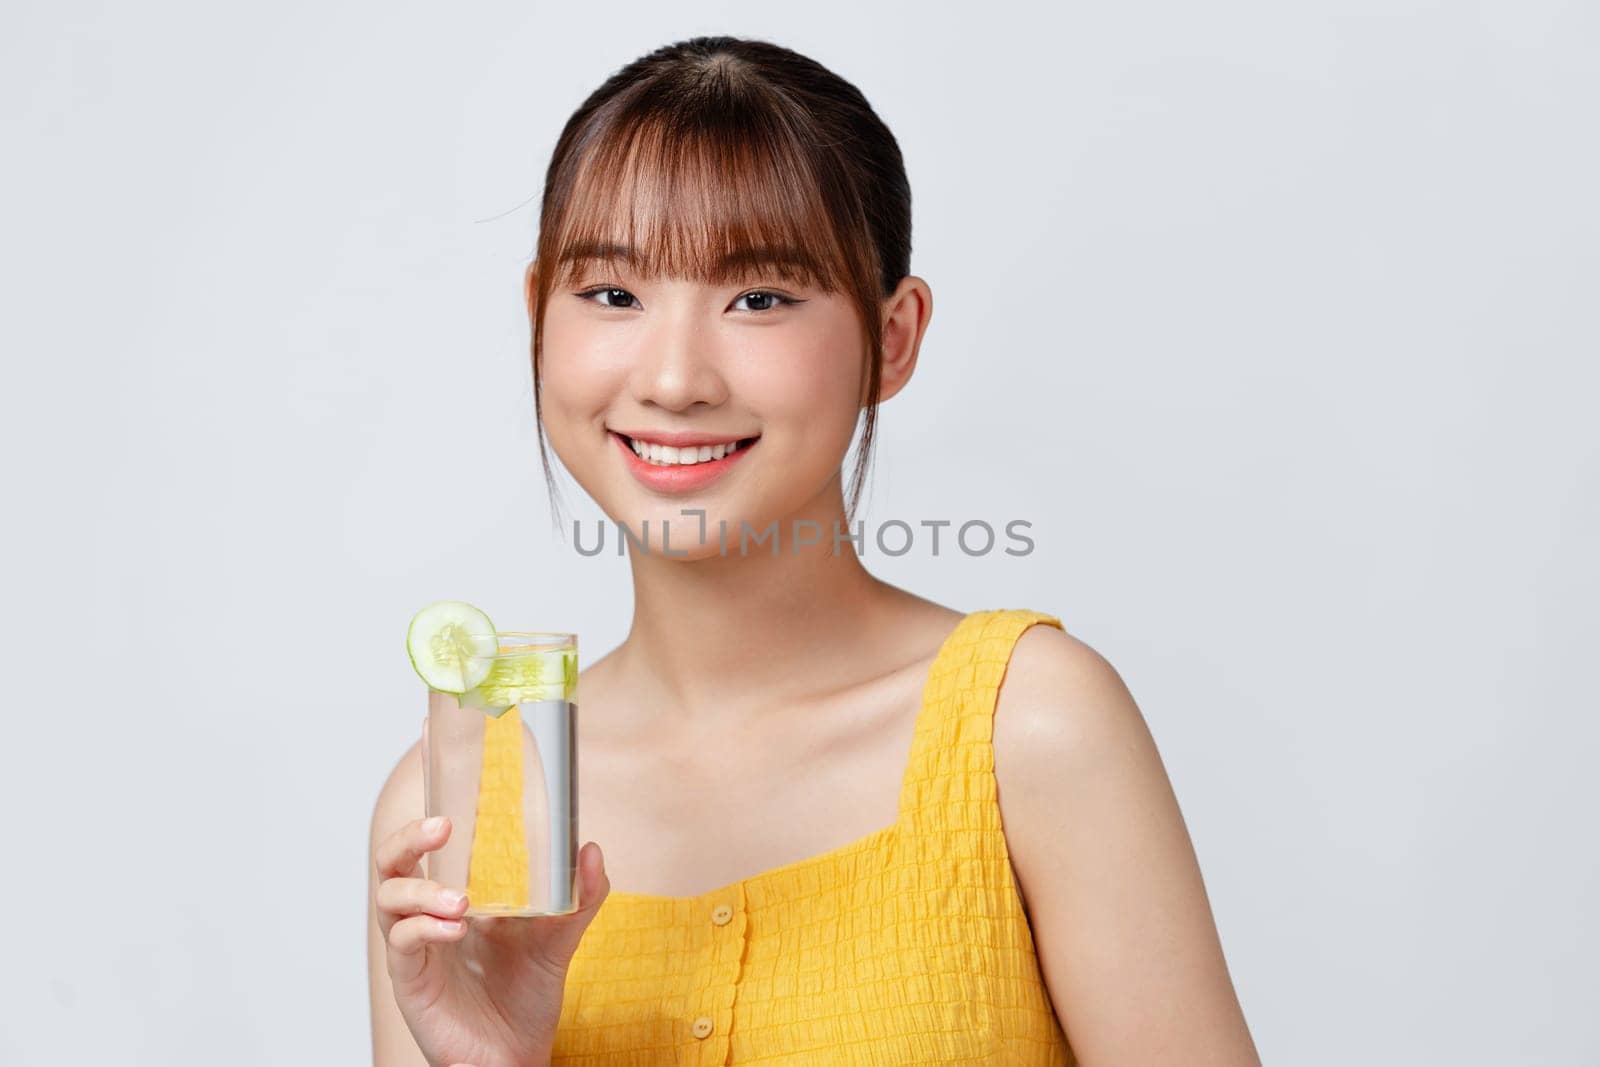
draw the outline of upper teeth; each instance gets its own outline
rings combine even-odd
[[[679,447],[645,442],[635,439],[630,440],[633,451],[647,462],[660,465],[688,465],[720,459],[736,450],[738,442],[723,444]]]

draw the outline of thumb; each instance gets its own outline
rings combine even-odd
[[[553,957],[565,962],[569,961],[582,937],[609,893],[610,883],[604,868],[604,859],[598,842],[589,841],[581,848],[578,856],[579,907],[574,911],[560,918],[555,937],[549,947]]]
[[[610,885],[604,866],[604,859],[600,844],[590,840],[580,851],[578,860],[580,887],[580,912],[589,912],[597,909],[609,893]]]

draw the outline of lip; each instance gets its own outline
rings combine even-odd
[[[703,489],[721,477],[759,443],[759,436],[721,459],[686,465],[667,466],[651,464],[636,455],[628,442],[628,437],[616,431],[610,431],[630,472],[646,487],[659,492],[677,494]],[[647,436],[641,435],[640,439],[653,443],[683,447],[695,447],[750,439],[681,432],[675,433],[652,433]]]
[[[641,440],[648,443],[678,447],[695,447],[731,443],[750,438],[733,435],[716,435],[683,431],[635,431],[622,430],[614,432],[635,440]]]

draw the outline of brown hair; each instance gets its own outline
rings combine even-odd
[[[861,371],[865,417],[846,515],[853,516],[867,471],[880,393],[882,352],[881,303],[909,272],[911,221],[909,186],[898,144],[857,88],[811,59],[764,40],[705,35],[662,47],[621,68],[592,93],[567,121],[546,173],[537,246],[537,297],[533,335],[534,401],[542,463],[553,491],[541,406],[542,331],[547,297],[556,286],[570,283],[586,263],[618,261],[623,247],[635,249],[629,264],[644,277],[670,275],[718,284],[754,265],[773,268],[803,283],[846,293],[859,312],[867,357]],[[622,232],[616,232],[618,205],[628,214]]]

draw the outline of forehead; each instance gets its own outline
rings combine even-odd
[[[634,145],[629,151],[603,148],[592,153],[576,173],[555,231],[552,251],[560,276],[567,278],[600,262],[646,277],[670,276],[722,284],[757,270],[831,290],[843,287],[848,273],[844,249],[816,184],[795,172],[795,168],[744,149],[712,143],[655,147]]]
[[[574,274],[601,264],[643,277],[672,276],[715,283],[727,282],[751,273],[776,274],[792,280],[813,283],[817,281],[818,268],[801,250],[791,245],[749,245],[705,251],[703,255],[687,265],[680,263],[677,270],[668,270],[664,260],[671,258],[652,251],[648,242],[642,246],[632,244],[623,239],[576,242],[561,250],[558,259],[563,272]]]

